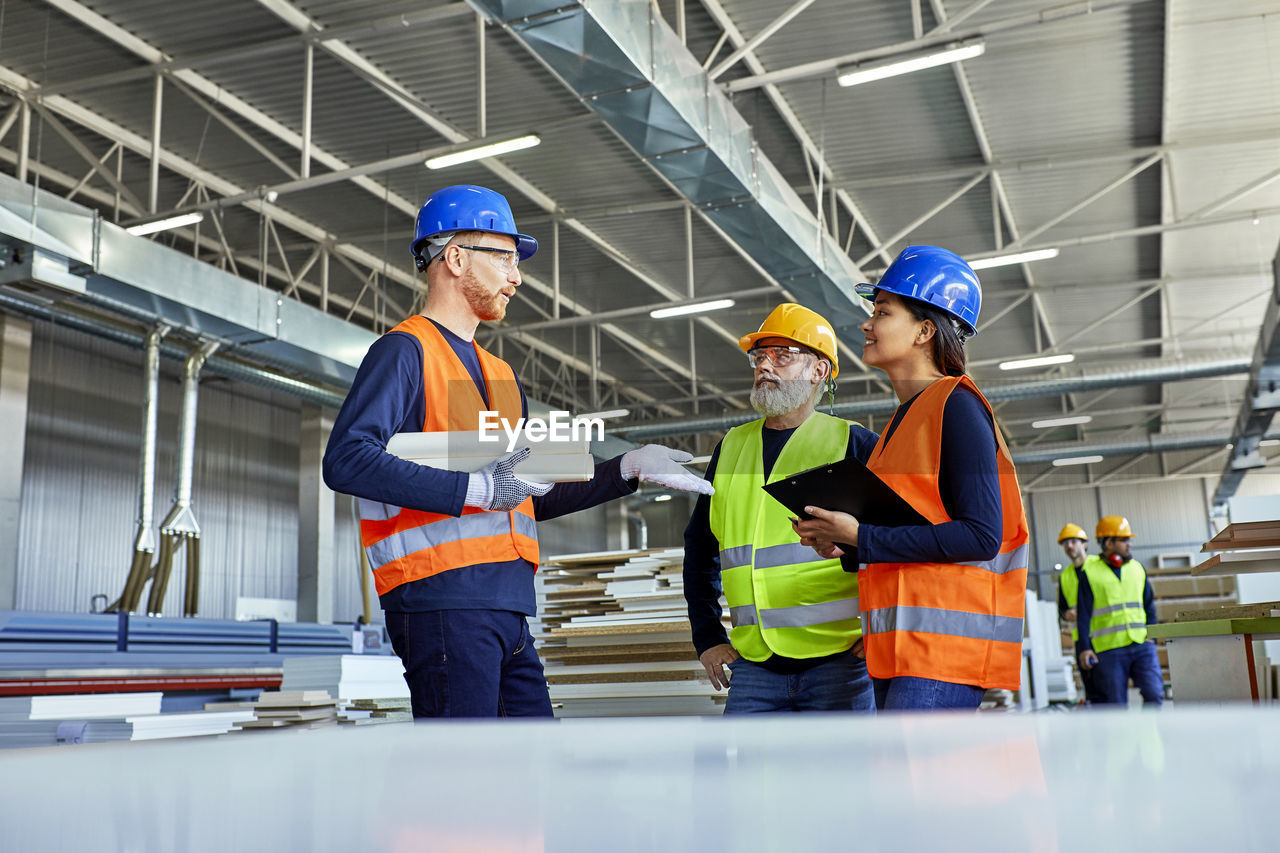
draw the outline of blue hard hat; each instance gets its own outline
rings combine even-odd
[[[422,251],[424,241],[437,234],[456,231],[481,231],[506,235],[515,238],[519,259],[523,261],[535,254],[538,248],[537,240],[517,231],[509,203],[503,195],[493,190],[475,185],[458,185],[439,189],[425,201],[417,215],[411,251],[420,270],[424,269],[429,259]]]
[[[934,246],[910,246],[903,250],[885,271],[877,284],[857,284],[856,291],[867,299],[874,299],[875,290],[882,290],[929,304],[943,311],[966,326],[969,335],[976,334],[982,298],[981,287],[978,277],[966,261],[954,252]]]

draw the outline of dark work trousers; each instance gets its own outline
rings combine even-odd
[[[512,611],[459,609],[422,612],[386,612],[386,622],[393,648],[405,666],[405,677],[410,689],[414,717],[490,718],[499,717],[552,717],[552,710],[544,674],[524,615]]]
[[[1131,677],[1134,685],[1140,690],[1145,706],[1160,707],[1163,701],[1163,681],[1155,645],[1149,642],[1124,646],[1097,653],[1098,661],[1093,667],[1095,687],[1102,696],[1101,703],[1128,705],[1128,683]]]

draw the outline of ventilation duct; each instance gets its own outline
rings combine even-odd
[[[142,434],[139,467],[139,491],[137,529],[131,566],[121,597],[108,611],[132,612],[137,606],[142,589],[151,570],[151,562],[155,549],[155,538],[152,530],[154,507],[154,476],[156,453],[160,344],[161,340],[168,331],[168,326],[157,326],[146,337],[145,379]]]
[[[1250,369],[1252,382],[1239,410],[1231,438],[1233,447],[1212,499],[1215,512],[1225,515],[1227,500],[1234,496],[1247,471],[1267,465],[1258,447],[1280,407],[1280,335],[1276,332],[1280,323],[1280,253],[1273,261],[1273,287],[1264,316]]]
[[[1150,360],[1135,362],[1117,369],[1019,382],[994,383],[982,389],[989,402],[997,403],[1153,383],[1181,381],[1245,373],[1251,362],[1243,357],[1176,361]],[[611,432],[634,443],[661,437],[712,431],[722,431],[758,418],[754,411],[711,417],[651,423],[614,428]],[[835,415],[847,418],[856,418],[874,414],[888,414],[898,406],[898,400],[893,394],[886,394],[834,405]]]
[[[649,0],[567,3],[554,0],[470,0],[472,7],[501,22],[573,92],[643,158],[800,301],[827,316],[847,340],[862,341],[856,329],[868,314],[851,287],[865,278],[850,258],[826,231],[754,141],[750,126],[661,17]]]
[[[200,370],[208,356],[220,345],[211,341],[189,356],[185,362],[183,392],[174,504],[161,525],[160,549],[149,598],[148,615],[160,615],[176,552],[185,544],[187,569],[184,599],[184,616],[191,617],[197,615],[199,582],[199,546],[200,530],[191,506],[191,500]]]

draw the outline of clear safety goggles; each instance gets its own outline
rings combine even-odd
[[[812,355],[811,351],[805,348],[797,346],[784,346],[777,345],[752,347],[746,354],[753,370],[767,357],[776,368],[785,368],[800,361],[803,355]]]

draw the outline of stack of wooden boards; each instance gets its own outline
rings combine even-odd
[[[632,550],[556,556],[545,559],[539,572],[540,649],[557,717],[712,715],[722,713],[725,693],[713,690],[694,652],[682,587],[683,548],[660,550]]]
[[[326,690],[264,691],[257,701],[249,705],[255,717],[235,724],[242,731],[258,731],[287,728],[298,729],[308,729],[335,725],[337,721],[337,709],[335,701]]]

